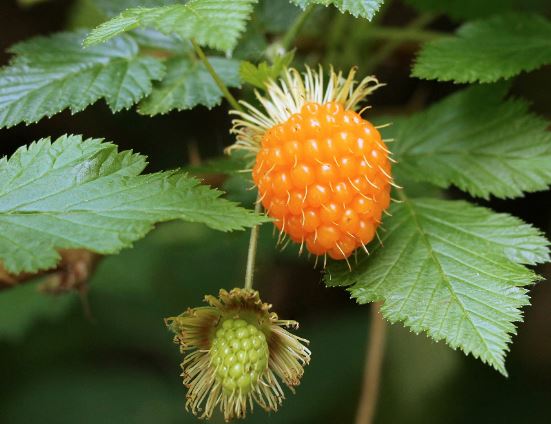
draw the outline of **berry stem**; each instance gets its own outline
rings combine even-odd
[[[221,91],[226,99],[234,109],[239,111],[243,111],[242,107],[228,89],[209,61],[201,47],[197,43],[193,38],[191,42],[197,55],[202,62],[213,79],[218,87]]]
[[[314,5],[312,4],[307,6],[305,10],[297,17],[283,37],[281,44],[283,48],[287,51],[290,49],[296,37],[304,25],[306,21],[314,9]]]
[[[256,256],[260,224],[252,227],[249,241],[248,254],[247,258],[245,279],[244,288],[247,289],[253,289],[253,283],[254,271]],[[255,213],[258,214],[262,211],[262,204],[259,198],[257,198],[255,209]]]
[[[451,37],[451,35],[447,33],[438,31],[426,30],[409,27],[401,28],[403,27],[377,26],[372,26],[365,33],[365,38],[374,38],[390,40],[425,42],[447,37]]]
[[[375,52],[367,62],[365,68],[365,73],[372,73],[378,65],[389,57],[405,40],[401,39],[391,39]],[[434,19],[436,15],[431,13],[425,13],[418,16],[409,23],[405,28],[406,29],[418,31],[430,23]]]
[[[371,320],[369,328],[368,342],[362,389],[356,417],[356,424],[372,424],[374,417],[379,393],[380,381],[380,377],[384,354],[386,326],[382,317],[380,310],[381,303],[374,303],[371,308]]]

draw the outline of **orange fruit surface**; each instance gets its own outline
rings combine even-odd
[[[370,242],[374,237],[383,212],[390,205],[391,167],[387,149],[377,129],[354,111],[346,110],[340,103],[330,102],[325,104],[308,103],[303,106],[300,112],[293,115],[285,122],[270,128],[264,135],[253,169],[253,178],[263,205],[268,215],[276,220],[275,225],[295,242],[304,243],[309,252],[317,256],[327,254],[334,259],[344,259],[351,255],[355,249]]]

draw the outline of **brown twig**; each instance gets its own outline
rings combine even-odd
[[[101,256],[83,249],[68,249],[60,251],[61,260],[56,268],[37,272],[38,273],[21,273],[16,275],[9,273],[0,263],[0,290],[8,289],[39,277],[46,277],[45,282],[41,285],[41,290],[52,293],[57,293],[67,291],[74,289],[79,291],[83,290],[96,265]]]
[[[356,418],[356,424],[371,424],[374,419],[379,392],[381,371],[384,353],[386,327],[380,312],[381,303],[374,303],[371,308],[371,320],[369,329],[368,342],[363,380],[363,385],[358,406]]]

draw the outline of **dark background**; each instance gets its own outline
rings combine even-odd
[[[248,233],[222,234],[197,225],[174,223],[162,225],[133,248],[103,260],[92,280],[89,298],[94,320],[85,318],[78,295],[46,296],[38,294],[35,283],[0,292],[0,424],[44,423],[184,423],[197,421],[183,409],[185,392],[179,376],[180,355],[161,319],[201,303],[203,295],[242,284]],[[545,281],[532,288],[532,306],[525,309],[525,322],[519,325],[507,362],[508,379],[476,360],[397,325],[389,327],[378,423],[551,423],[551,286]],[[283,317],[301,321],[300,335],[310,339],[314,358],[296,395],[289,394],[280,412],[268,416],[258,409],[246,422],[301,423],[352,423],[359,391],[370,307],[356,305],[343,290],[323,288],[320,272],[293,251],[277,252],[271,229],[264,226],[261,239],[256,283],[266,301]],[[205,107],[148,119],[130,110],[113,116],[102,101],[73,117],[67,111],[30,127],[22,125],[0,131],[0,155],[10,155],[17,147],[43,137],[72,133],[112,140],[122,149],[133,149],[150,157],[150,171],[187,165],[192,151],[204,159],[221,154],[223,147],[232,142],[228,134],[229,122],[224,106],[209,111]],[[410,113],[420,109],[459,87],[449,84],[425,82],[408,77],[416,43],[406,43],[374,70],[379,78],[389,84],[370,99],[375,114]],[[6,64],[10,56],[4,51],[13,43],[41,34],[47,34],[94,20],[91,12],[82,12],[84,1],[55,0],[29,8],[21,8],[16,2],[3,0],[0,5],[0,64]],[[369,23],[337,15],[333,9],[320,9],[298,40],[299,60],[315,64],[326,59],[327,38],[336,37],[331,59],[337,67],[364,63],[380,45],[370,41],[358,42],[354,35]],[[532,102],[533,110],[551,119],[551,73],[549,67],[518,77],[511,92]],[[510,201],[492,201],[486,204],[497,210],[515,214],[549,232],[551,205],[549,191]],[[416,16],[412,9],[395,0],[385,12],[383,24],[402,25]],[[224,183],[231,196],[249,203],[251,199],[235,178]],[[452,31],[458,24],[443,17],[436,19],[430,29]],[[275,17],[264,26],[277,32],[277,18],[283,28],[292,17]],[[538,271],[548,278],[551,268],[541,267]],[[323,33],[328,24],[335,30],[328,36]]]

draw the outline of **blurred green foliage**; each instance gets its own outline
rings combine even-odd
[[[163,317],[177,314],[188,306],[200,305],[205,294],[216,293],[220,287],[230,288],[241,280],[248,238],[245,233],[224,235],[198,225],[173,223],[162,225],[132,249],[102,261],[91,283],[90,301],[93,317],[91,322],[86,319],[75,295],[66,295],[64,308],[47,319],[37,313],[61,299],[33,293],[36,283],[0,295],[0,322],[7,327],[4,318],[9,315],[12,322],[19,321],[17,335],[0,332],[0,362],[11,365],[3,374],[0,405],[4,422],[14,424],[35,422],[40,418],[43,423],[177,423],[196,422],[192,415],[184,413],[185,391],[179,377],[181,357],[163,323]],[[311,349],[316,353],[295,396],[287,391],[288,398],[278,413],[269,417],[272,423],[351,422],[360,382],[368,320],[367,308],[350,306],[337,315],[323,310],[299,311],[299,315],[306,315],[298,334],[311,340]],[[408,398],[417,392],[415,381],[422,381],[424,389],[419,393],[434,391],[458,365],[458,355],[423,338],[418,338],[397,327],[391,334],[389,363],[397,367],[398,373],[391,372],[388,380],[399,387],[403,385],[402,374],[406,372],[410,386],[404,393]],[[298,267],[295,256],[277,254],[272,247],[274,240],[269,231],[263,231],[258,268],[269,268],[279,261],[285,261],[287,266]],[[267,419],[265,413],[257,411],[246,422],[263,423]],[[275,309],[285,309],[286,300],[281,299]],[[431,367],[421,366],[430,357]],[[418,409],[414,401],[408,408]],[[211,422],[222,422],[221,416]],[[260,284],[270,282],[265,277]],[[7,310],[6,305],[18,305]],[[411,367],[412,361],[420,366]]]

